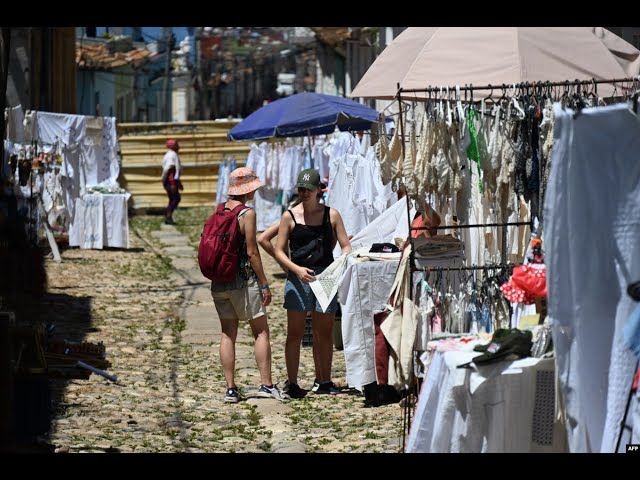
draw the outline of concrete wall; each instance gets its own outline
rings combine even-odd
[[[167,204],[167,197],[161,183],[162,159],[166,152],[165,143],[168,138],[176,138],[180,144],[180,156],[182,167],[181,179],[184,187],[180,206],[194,206],[213,205],[216,195],[219,165],[227,156],[234,156],[240,165],[244,165],[249,149],[249,142],[230,142],[226,140],[228,131],[239,122],[236,121],[204,121],[198,122],[163,123],[126,123],[118,125],[118,133],[122,162],[119,184],[132,193],[133,208],[139,209],[156,208],[165,208]]]

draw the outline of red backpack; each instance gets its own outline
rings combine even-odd
[[[239,227],[238,216],[242,210],[247,208],[243,203],[230,210],[226,208],[224,203],[220,203],[215,211],[208,219],[204,227],[199,246],[198,253],[199,266],[203,275],[215,283],[224,283],[233,281],[239,269],[240,260],[239,256],[240,240],[241,233]]]

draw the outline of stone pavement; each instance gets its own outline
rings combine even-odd
[[[157,217],[141,215],[130,220],[130,249],[82,250],[75,248],[62,250],[62,262],[47,261],[48,292],[43,302],[47,322],[55,323],[59,337],[75,341],[104,342],[111,366],[107,371],[119,378],[116,384],[94,374],[87,379],[52,379],[52,428],[44,440],[60,452],[398,452],[403,411],[396,405],[365,409],[363,397],[356,393],[334,396],[309,394],[305,399],[282,403],[272,399],[250,398],[260,383],[253,352],[253,339],[248,325],[239,328],[236,356],[236,379],[247,400],[236,404],[223,403],[225,384],[218,353],[220,327],[209,291],[208,281],[200,274],[197,264],[194,237],[189,241],[172,226],[160,225]],[[284,350],[286,335],[286,311],[282,308],[284,283],[277,264],[262,251],[263,265],[272,288],[273,302],[267,309],[271,336],[273,381],[282,385],[286,377]],[[301,350],[299,382],[303,388],[310,388],[314,378],[312,350],[304,346]],[[333,361],[333,378],[338,385],[346,386],[344,354],[336,349]],[[195,215],[185,222],[182,209],[176,218],[196,231],[204,221]]]
[[[161,231],[151,233],[164,245],[162,250],[171,260],[175,271],[170,275],[177,288],[183,293],[184,303],[180,310],[180,317],[185,320],[185,328],[182,332],[182,342],[191,345],[194,350],[216,352],[221,332],[220,322],[210,294],[210,281],[202,275],[197,264],[197,250],[189,245],[188,238],[171,225],[162,225]],[[261,425],[272,432],[271,447],[273,452],[305,453],[305,445],[299,441],[291,441],[289,429],[284,422],[285,414],[292,412],[291,407],[274,399],[250,398],[255,388],[244,390],[250,404],[256,405]],[[244,377],[253,380],[253,386],[259,386],[259,377],[253,355],[253,346],[254,340],[249,328],[240,327],[238,331],[236,346],[236,373],[239,385]]]

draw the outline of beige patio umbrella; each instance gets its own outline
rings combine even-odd
[[[599,27],[410,27],[393,40],[371,66],[352,92],[351,97],[393,99],[397,93],[397,84],[406,89],[472,84],[477,86],[510,84],[535,81],[598,80],[622,78],[638,75],[640,68],[640,52],[621,38]],[[597,86],[600,96],[610,95],[614,88],[604,84]],[[402,97],[424,97],[424,94],[407,94]]]

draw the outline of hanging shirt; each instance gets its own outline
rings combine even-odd
[[[231,171],[235,170],[236,166],[236,160],[232,157],[224,160],[221,164],[218,171],[218,186],[216,192],[216,204],[225,203],[228,199],[229,175]]]
[[[116,186],[120,167],[117,153],[118,146],[115,117],[90,117],[79,115],[60,114],[47,112],[35,112],[35,134],[38,141],[44,144],[60,144],[67,147],[80,146],[82,176],[81,183],[82,192],[86,185],[90,186],[101,185]]]
[[[318,170],[321,180],[326,183],[329,177],[329,162],[330,158],[329,153],[326,148],[328,144],[325,139],[316,139],[312,152],[312,154],[314,161],[314,167]]]
[[[71,145],[79,144],[85,135],[87,117],[82,115],[75,115],[45,112],[36,111],[35,133],[38,140],[43,143],[50,144],[61,143],[68,146]]]
[[[246,164],[247,168],[252,168],[263,183],[266,183],[267,175],[267,154],[270,147],[265,141],[260,144],[251,144],[248,158]]]
[[[640,125],[637,118],[625,104],[583,109],[578,115],[556,103],[554,133],[555,140],[551,161],[552,167],[545,200],[545,236],[548,291],[548,314],[553,326],[553,337],[558,375],[565,400],[569,446],[571,452],[614,452],[634,373],[635,357],[623,344],[623,327],[636,304],[626,293],[627,284],[640,279],[640,165],[637,158],[640,147]]]

